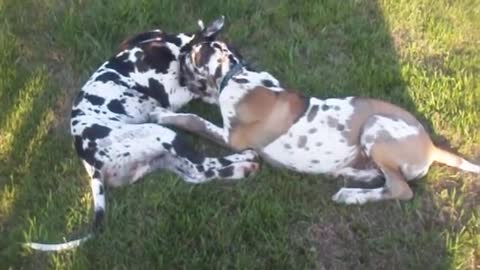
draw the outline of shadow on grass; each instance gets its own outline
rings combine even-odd
[[[54,268],[136,268],[203,268],[272,269],[276,268],[377,269],[430,269],[449,268],[452,257],[445,238],[448,234],[457,235],[466,220],[451,220],[449,215],[443,215],[432,190],[422,181],[414,188],[415,200],[406,203],[388,202],[356,207],[339,206],[329,199],[339,186],[323,177],[304,176],[264,166],[264,170],[255,178],[234,184],[215,182],[206,185],[190,186],[169,175],[157,173],[141,184],[108,192],[107,215],[104,232],[75,252],[58,255],[24,252],[19,245],[25,234],[34,236],[36,240],[56,241],[88,223],[91,216],[85,206],[90,204],[86,176],[72,149],[69,137],[50,132],[52,127],[50,112],[61,97],[57,96],[59,89],[47,86],[33,102],[29,120],[16,130],[12,148],[16,152],[7,172],[12,178],[16,196],[10,216],[1,221],[0,253],[2,265],[31,268],[48,265]],[[230,39],[261,68],[270,71],[288,85],[320,97],[356,95],[375,97],[392,101],[419,116],[401,75],[401,68],[389,28],[376,1],[330,1],[303,3],[296,1],[277,3],[249,0],[229,1],[213,0],[207,5],[198,1],[143,1],[141,6],[125,0],[111,1],[77,1],[66,18],[55,18],[63,23],[58,42],[70,51],[75,62],[93,69],[99,64],[97,55],[130,34],[156,27],[173,31],[191,30],[199,17],[207,21],[223,13],[227,19],[227,30],[223,37]],[[189,108],[204,112],[211,109],[201,104]]]

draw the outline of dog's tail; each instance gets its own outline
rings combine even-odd
[[[433,160],[447,165],[449,166],[458,168],[464,171],[472,172],[475,173],[480,174],[480,165],[477,165],[472,163],[457,155],[442,149],[435,147],[433,153]]]
[[[93,230],[97,229],[101,223],[103,219],[105,211],[105,191],[101,175],[99,171],[95,171],[92,177],[91,184],[91,188],[93,195],[94,215]],[[49,244],[37,243],[33,242],[25,243],[24,245],[33,249],[43,251],[59,251],[71,249],[75,248],[79,246],[84,242],[93,237],[93,233],[89,233],[88,235],[79,239],[57,244]]]

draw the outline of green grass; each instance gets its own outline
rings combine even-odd
[[[87,176],[73,149],[67,123],[72,97],[93,71],[112,54],[123,39],[132,34],[157,27],[172,32],[196,29],[196,19],[208,21],[222,14],[226,15],[226,29],[222,37],[235,43],[247,58],[257,66],[272,72],[288,86],[320,97],[358,95],[383,98],[407,108],[423,120],[437,143],[456,149],[473,160],[480,162],[480,0],[437,1],[428,0],[372,1],[360,0],[290,1],[222,0],[200,1],[119,0],[113,1],[77,0],[0,0],[0,269],[396,269],[478,269],[480,265],[480,177],[435,165],[427,176],[414,184],[415,199],[408,202],[385,202],[358,207],[335,205],[329,198],[344,183],[326,177],[301,175],[264,166],[260,174],[252,178],[234,183],[216,181],[203,185],[188,185],[170,173],[155,173],[137,185],[108,190],[106,219],[101,233],[77,250],[58,254],[45,254],[23,249],[20,244],[27,240],[56,241],[86,234],[91,220],[91,198]],[[203,114],[212,109],[202,103],[187,108]],[[205,147],[210,154],[219,154],[217,147]],[[218,114],[209,113],[209,117],[218,118]]]

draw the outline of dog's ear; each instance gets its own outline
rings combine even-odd
[[[206,27],[204,27],[203,21],[199,20],[198,24],[201,30],[201,35],[205,38],[212,40],[214,39],[223,28],[225,19],[223,15],[222,16],[213,21],[213,22]]]

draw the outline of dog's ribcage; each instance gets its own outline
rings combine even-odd
[[[349,126],[347,121],[351,116],[353,112],[353,108],[351,104],[350,98],[342,99],[330,99],[322,100],[315,98],[310,98],[309,102],[309,106],[304,115],[289,129],[288,133],[281,136],[263,149],[263,153],[268,156],[275,157],[276,162],[281,162],[285,166],[296,171],[308,173],[321,173],[332,172],[349,164],[357,157],[359,150],[356,145],[349,145],[346,141],[345,137],[342,133],[348,131]]]

